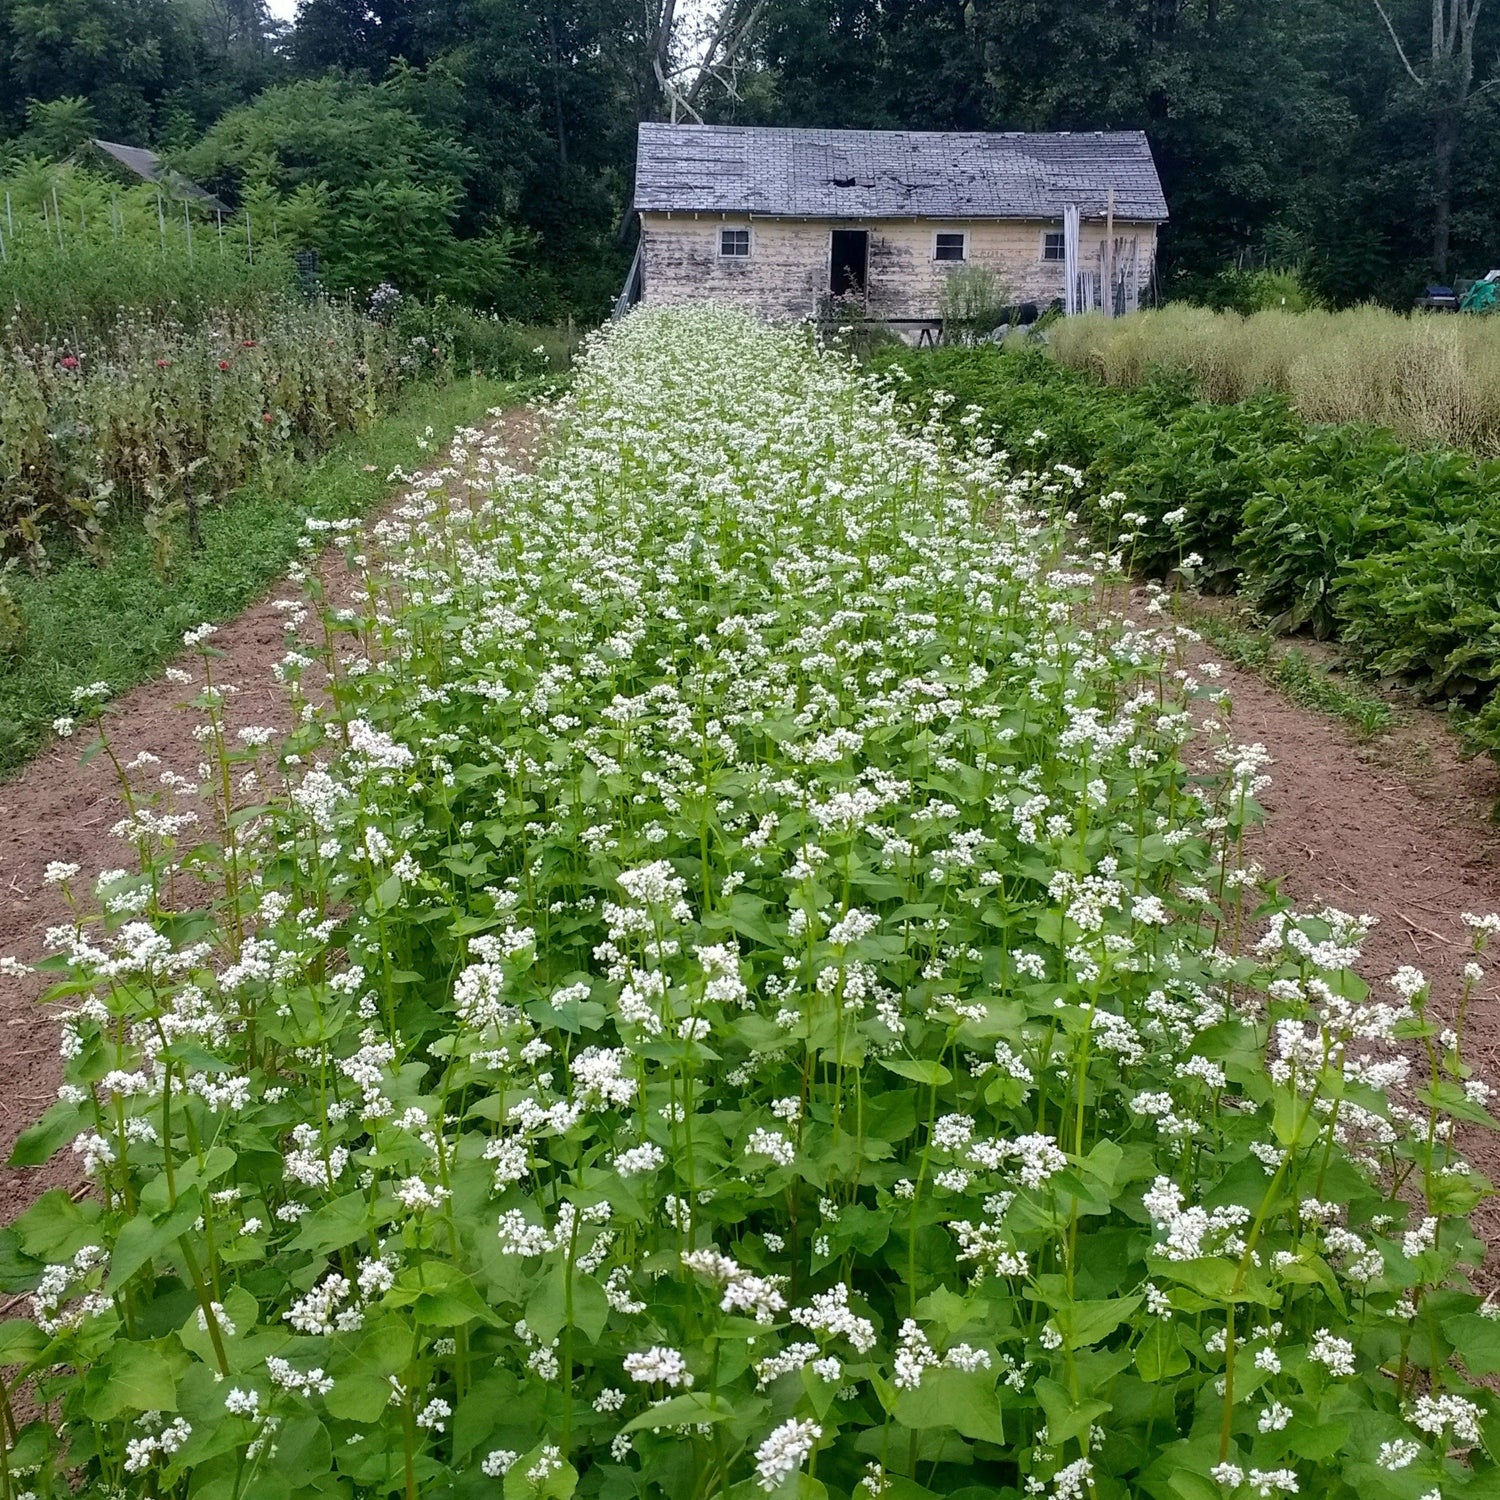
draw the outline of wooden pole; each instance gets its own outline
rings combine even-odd
[[[1115,201],[1115,190],[1112,185],[1108,190],[1107,203],[1105,248],[1106,316],[1113,317],[1115,313],[1114,284],[1115,272],[1114,229]]]
[[[54,221],[57,233],[60,254],[65,250],[65,246],[57,185],[55,181],[52,186],[52,198],[54,213]]]
[[[156,202],[158,210],[159,230],[159,236],[162,251],[165,255],[166,247],[165,220],[161,194],[158,190],[156,197]]]
[[[193,243],[191,221],[188,203],[185,198],[183,204],[188,256],[189,265],[193,264]]]

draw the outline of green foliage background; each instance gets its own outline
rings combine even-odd
[[[669,113],[652,67],[661,6],[621,0],[306,0],[294,28],[271,20],[262,0],[0,0],[0,136],[15,152],[59,159],[92,134],[154,147],[205,174],[232,199],[266,182],[295,195],[338,279],[354,284],[391,276],[468,295],[518,318],[599,317],[621,284],[630,246],[621,226],[632,180],[635,122]],[[1147,129],[1173,211],[1161,265],[1169,289],[1244,310],[1266,291],[1249,273],[1256,267],[1296,267],[1309,291],[1338,305],[1372,297],[1403,304],[1426,278],[1436,195],[1432,157],[1433,92],[1408,78],[1372,5],[1347,0],[1074,0],[1060,7],[1015,0],[764,0],[753,42],[734,67],[710,78],[693,105],[706,118],[748,123],[948,129]],[[1500,253],[1493,231],[1500,195],[1492,154],[1500,92],[1485,89],[1500,42],[1500,12],[1480,11],[1474,99],[1457,115],[1451,274],[1482,274]],[[1430,0],[1393,0],[1388,11],[1420,64]],[[507,277],[465,242],[496,243],[518,251],[526,274]],[[406,261],[394,257],[390,220],[410,228]],[[669,65],[685,63],[691,38],[685,29]]]

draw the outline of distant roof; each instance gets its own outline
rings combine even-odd
[[[167,187],[174,195],[204,202],[211,207],[227,211],[227,207],[213,195],[165,165],[157,154],[148,149],[92,138],[91,144],[131,171],[149,182]]]
[[[1086,218],[1105,214],[1109,188],[1115,189],[1115,213],[1126,220],[1165,221],[1169,214],[1146,136],[1140,131],[1069,133],[932,133],[901,131],[835,130],[643,123],[639,129],[635,206],[636,210],[732,212],[791,217],[875,217],[1059,219],[1065,206],[1074,203]]]

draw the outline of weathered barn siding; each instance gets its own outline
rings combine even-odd
[[[793,220],[644,212],[642,218],[643,298],[656,306],[719,300],[747,308],[775,322],[811,318],[829,288],[831,231],[837,228],[869,230],[868,312],[877,319],[935,319],[944,283],[958,263],[935,259],[935,234],[960,230],[968,234],[968,263],[990,267],[1010,300],[1046,302],[1064,295],[1064,263],[1042,260],[1044,232],[1062,230],[1061,222],[1007,220]],[[1139,240],[1138,274],[1143,288],[1149,280],[1155,245],[1155,224],[1116,221],[1116,238]],[[1097,221],[1080,225],[1079,267],[1097,269],[1106,225]],[[720,257],[719,230],[749,227],[752,253],[745,259]]]

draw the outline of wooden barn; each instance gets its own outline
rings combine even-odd
[[[1166,204],[1147,140],[1142,132],[1040,133],[937,133],[650,124],[640,126],[634,206],[641,219],[640,246],[623,301],[663,306],[708,300],[746,307],[773,321],[796,321],[828,314],[837,297],[914,339],[937,325],[945,280],[960,265],[988,266],[1010,302],[1133,311],[1152,278],[1158,227],[1167,220]]]

